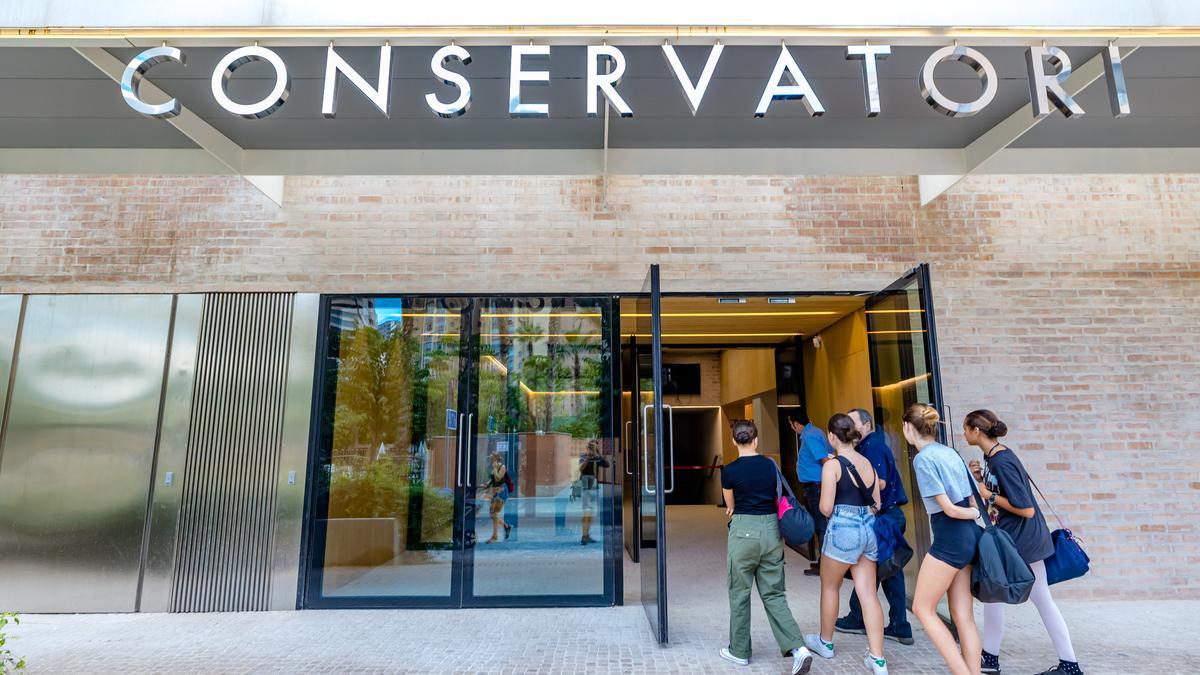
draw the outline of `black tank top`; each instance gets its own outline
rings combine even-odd
[[[869,506],[874,503],[865,499],[863,492],[852,480],[847,466],[852,465],[848,459],[838,458],[842,470],[841,475],[836,483],[835,504],[855,506]],[[866,495],[873,494],[874,480],[866,489]]]

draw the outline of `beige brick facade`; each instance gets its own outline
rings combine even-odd
[[[0,293],[283,290],[333,292],[619,292],[639,289],[648,263],[662,263],[665,290],[872,290],[884,286],[919,261],[931,263],[945,398],[959,416],[974,407],[990,406],[1010,423],[1010,440],[1094,557],[1094,574],[1061,590],[1096,597],[1200,597],[1200,456],[1195,447],[1200,421],[1200,176],[993,176],[968,179],[930,207],[920,207],[915,178],[615,177],[608,181],[575,177],[289,177],[282,209],[237,177],[24,176],[0,175]]]

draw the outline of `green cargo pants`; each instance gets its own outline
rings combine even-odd
[[[729,527],[727,548],[729,579],[730,628],[729,650],[734,656],[747,659],[751,657],[751,590],[755,583],[766,611],[771,629],[782,653],[786,655],[803,645],[803,636],[787,604],[785,590],[783,545],[779,534],[777,517],[773,514],[761,515],[734,514]]]

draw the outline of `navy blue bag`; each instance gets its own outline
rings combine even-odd
[[[1051,585],[1083,576],[1090,570],[1090,559],[1077,540],[1070,529],[1066,528],[1060,518],[1031,477],[1030,482],[1041,497],[1043,502],[1048,506],[1061,528],[1052,532],[1051,536],[1055,551],[1053,555],[1044,561],[1048,584]]]
[[[808,546],[814,534],[814,521],[806,509],[801,507],[785,478],[777,465],[777,508],[778,524],[781,537],[786,545],[802,555],[806,555]],[[782,494],[786,490],[787,495]]]

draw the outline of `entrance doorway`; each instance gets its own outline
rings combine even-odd
[[[615,328],[612,297],[440,297],[338,296],[325,298],[314,453],[304,600],[307,607],[611,605],[614,591],[614,499],[612,350]]]
[[[621,424],[627,430],[623,440],[624,548],[631,561],[641,565],[641,593],[656,639],[667,643],[672,534],[666,523],[697,523],[697,504],[709,505],[712,520],[721,521],[719,467],[737,456],[727,428],[733,419],[748,418],[759,424],[759,452],[776,460],[795,489],[797,440],[788,423],[788,417],[823,428],[830,415],[857,407],[870,411],[894,454],[910,500],[904,508],[908,524],[906,536],[919,557],[930,547],[927,519],[917,495],[911,461],[914,453],[901,434],[903,410],[913,402],[925,402],[942,409],[928,268],[922,264],[882,291],[811,294],[653,294],[621,299],[622,325],[636,324],[637,330],[623,330]],[[915,586],[916,564],[906,569],[909,593]],[[699,540],[687,532],[676,532],[682,542]],[[660,307],[647,318],[644,305]]]

